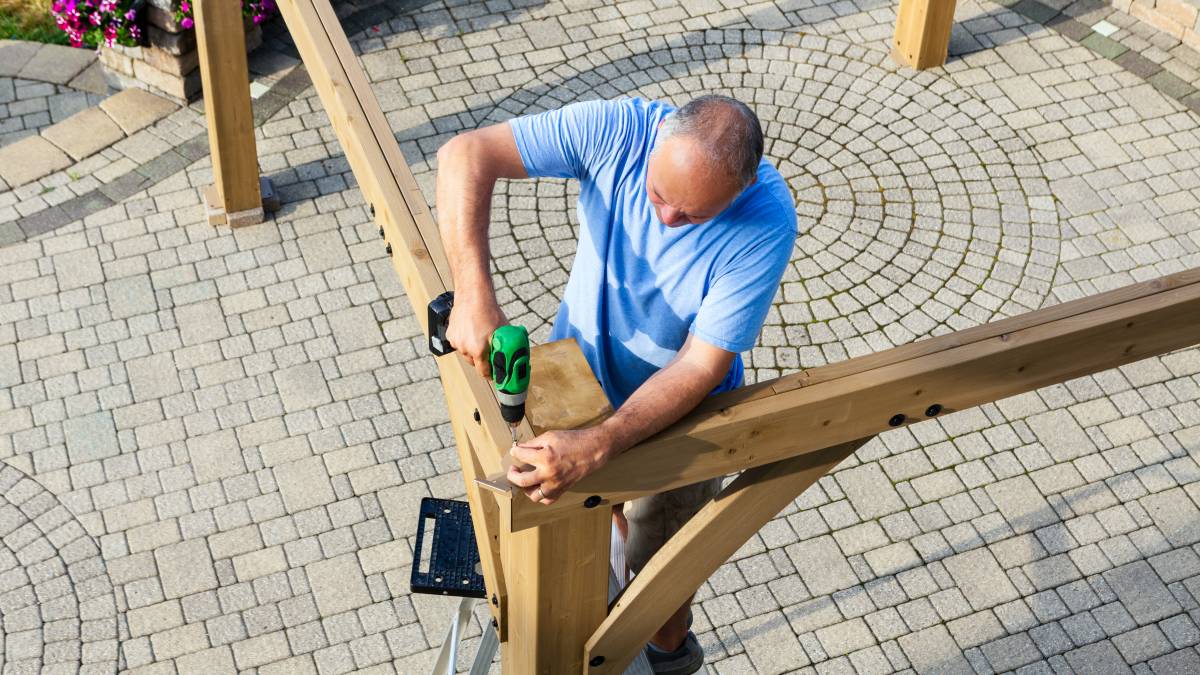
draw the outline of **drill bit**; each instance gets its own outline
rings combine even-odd
[[[513,424],[514,425],[510,425],[510,430],[513,444],[516,445],[518,438],[517,425]]]

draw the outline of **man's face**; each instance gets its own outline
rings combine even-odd
[[[668,227],[701,224],[710,220],[722,212],[741,193],[741,186],[722,173],[713,169],[710,162],[689,138],[672,136],[659,144],[650,156],[646,184],[647,194],[659,220]]]

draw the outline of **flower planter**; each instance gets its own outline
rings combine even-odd
[[[178,22],[170,0],[149,0],[141,16],[145,16],[146,26],[142,32],[144,45],[139,47],[114,46],[100,49],[99,58],[106,80],[111,87],[122,89],[133,87],[145,89],[185,105],[201,96],[201,84],[194,28],[185,28]],[[248,17],[245,21],[247,52],[251,51],[262,43],[262,30]]]

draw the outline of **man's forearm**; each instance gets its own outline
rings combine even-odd
[[[495,296],[489,267],[490,251],[487,232],[490,219],[491,196],[497,176],[480,162],[471,160],[475,150],[470,139],[454,139],[438,152],[439,164],[437,176],[436,195],[440,232],[450,265],[456,294],[463,300],[475,300]]]
[[[696,407],[715,386],[712,373],[700,366],[684,361],[678,361],[661,370],[649,379],[610,417],[600,425],[600,430],[606,437],[611,447],[613,455],[621,453],[678,420]]]

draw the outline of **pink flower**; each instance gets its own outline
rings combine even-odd
[[[94,12],[89,15],[89,19],[93,25],[99,25],[101,22],[101,16],[98,12]]]
[[[136,10],[131,8],[126,12],[124,16],[126,20],[130,21],[134,21],[136,18]]]
[[[184,17],[180,23],[184,29],[191,29],[194,24],[193,20],[189,17]]]
[[[185,0],[180,5],[181,11],[186,14],[191,12],[190,3]]]

